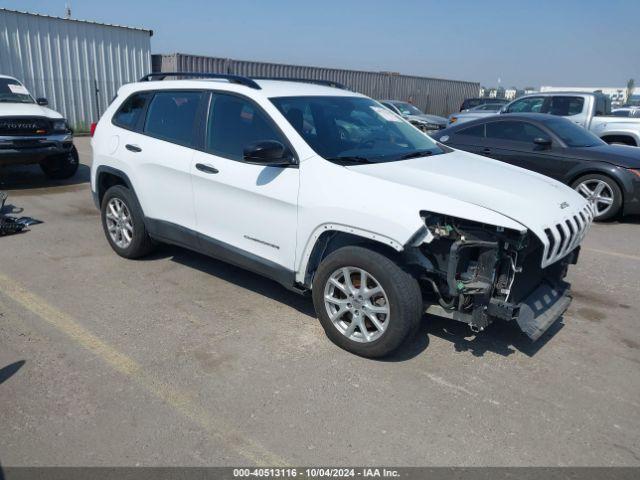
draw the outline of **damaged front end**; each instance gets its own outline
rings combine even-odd
[[[561,259],[542,269],[543,244],[536,236],[527,231],[521,232],[451,217],[423,212],[425,227],[420,234],[421,238],[406,249],[407,261],[413,268],[420,280],[427,306],[427,312],[467,323],[473,331],[478,332],[483,330],[495,320],[516,321],[522,331],[536,341],[567,309],[571,300],[569,286],[564,280],[569,265],[576,263],[579,252],[578,246]]]

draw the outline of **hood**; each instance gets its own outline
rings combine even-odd
[[[35,103],[6,103],[2,102],[0,105],[0,116],[34,116],[50,118],[64,118],[59,113],[51,109],[39,105]]]
[[[612,145],[600,145],[595,147],[573,148],[567,149],[567,156],[578,158],[604,162],[626,168],[640,169],[640,148],[634,146]]]
[[[406,116],[407,120],[412,121],[420,121],[434,124],[443,125],[447,125],[447,120],[446,118],[434,115],[423,114],[421,115],[410,115]]]
[[[511,219],[533,231],[546,244],[545,228],[554,227],[584,210],[588,205],[583,197],[567,186],[548,177],[498,161],[465,152],[455,150],[450,153],[394,162],[346,167],[360,173],[377,177],[388,181],[444,196],[488,209]],[[424,205],[423,209],[446,214],[446,204],[437,208]]]

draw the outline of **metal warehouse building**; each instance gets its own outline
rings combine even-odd
[[[403,75],[387,72],[372,72],[270,63],[248,61],[174,53],[167,55],[153,55],[153,71],[175,71],[237,74],[247,76],[263,76],[314,79],[328,80],[341,83],[353,90],[377,99],[409,100],[415,105],[428,113],[446,115],[458,111],[462,101],[466,98],[478,96],[480,85],[475,82],[462,81]]]
[[[154,34],[151,30],[62,18],[16,11],[0,8],[0,74],[10,75],[22,81],[34,96],[48,98],[51,107],[65,116],[76,130],[87,130],[90,123],[97,120],[121,85],[138,79],[151,71],[150,38]]]

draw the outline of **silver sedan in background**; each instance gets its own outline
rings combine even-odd
[[[494,103],[487,104],[483,104],[461,112],[452,114],[448,118],[448,125],[458,124],[464,122],[481,118],[488,116],[494,115],[499,113],[504,104]]]

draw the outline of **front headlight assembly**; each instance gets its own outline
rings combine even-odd
[[[52,122],[52,129],[54,133],[67,133],[71,130],[70,129],[65,119],[57,119]]]

